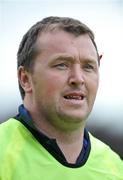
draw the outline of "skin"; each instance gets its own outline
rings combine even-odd
[[[68,161],[74,163],[80,152],[82,147],[83,131],[86,120],[92,109],[95,99],[98,87],[99,79],[99,67],[97,57],[97,53],[95,48],[91,40],[88,35],[81,35],[77,37],[69,33],[59,30],[54,32],[46,32],[42,33],[38,39],[36,44],[38,51],[38,53],[34,61],[35,61],[33,71],[32,73],[26,72],[23,67],[20,67],[18,71],[18,77],[20,81],[21,85],[25,91],[24,105],[27,109],[32,117],[34,123],[38,130],[40,130],[50,137],[56,139],[58,144],[65,156]]]

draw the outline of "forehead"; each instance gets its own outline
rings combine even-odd
[[[94,59],[97,59],[97,52],[94,45],[93,44],[88,34],[83,34],[79,36],[76,37],[76,36],[70,33],[66,32],[62,30],[58,31],[46,32],[44,32],[39,36],[37,40],[36,45],[37,52],[42,54],[65,53],[72,56],[78,56],[82,58],[84,57],[82,56],[88,56],[89,59],[89,56]]]

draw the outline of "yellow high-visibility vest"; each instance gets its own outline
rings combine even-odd
[[[26,127],[20,122],[12,118],[5,122],[0,125],[0,180],[123,180],[123,163],[119,156],[115,153],[106,145],[92,136],[89,132],[89,134],[91,145],[91,150],[87,162],[82,166],[77,168],[73,168],[67,167],[63,165],[59,162],[40,144]]]

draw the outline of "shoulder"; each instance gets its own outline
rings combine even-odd
[[[13,118],[12,118],[1,124],[0,125],[0,160],[4,158],[7,158],[9,153],[9,160],[10,158],[10,157],[14,158],[14,154],[16,154],[26,148],[30,148],[27,146],[30,146],[35,143],[37,146],[37,142],[29,130],[19,121]]]
[[[90,140],[91,146],[91,152],[94,153],[92,154],[97,156],[98,154],[99,156],[103,155],[103,158],[110,158],[114,157],[118,159],[120,159],[120,157],[109,147],[111,146],[109,146],[100,140],[95,137],[91,134],[89,133]]]
[[[4,122],[0,124],[0,135],[3,135],[1,134],[9,136],[8,135],[8,133],[13,131],[11,131],[11,130],[17,127],[18,125],[19,127],[19,122],[13,118],[11,118],[9,119]]]
[[[14,144],[16,139],[16,143],[20,141],[18,140],[24,139],[24,136],[29,137],[31,136],[31,134],[28,130],[22,123],[17,120],[13,118],[11,118],[1,124],[0,125],[0,146],[2,146],[6,144],[7,142],[9,143],[14,141]]]
[[[0,134],[2,135],[3,134],[8,136],[9,132],[11,135],[15,129],[16,131],[20,128],[24,128],[23,127],[22,123],[21,123],[15,119],[13,118],[11,118],[6,121],[0,124]]]
[[[103,170],[104,172],[114,176],[115,177],[116,175],[116,178],[121,177],[122,177],[123,180],[123,162],[120,158],[119,155],[114,152],[109,146],[98,139],[94,137],[94,136],[89,133],[90,140],[91,144],[90,161],[91,162],[93,162],[93,164],[97,165],[97,169]]]
[[[118,156],[110,147],[110,146],[106,144],[92,135],[90,132],[89,134],[91,145],[91,149],[93,152],[94,153],[96,149],[96,152],[100,153],[98,154],[103,153],[110,153],[112,156],[112,154]]]

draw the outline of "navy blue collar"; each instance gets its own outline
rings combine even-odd
[[[30,116],[28,111],[26,109],[23,104],[21,105],[20,105],[18,109],[19,113],[19,114],[24,121],[32,128],[35,128],[33,124],[33,122],[31,116]]]

